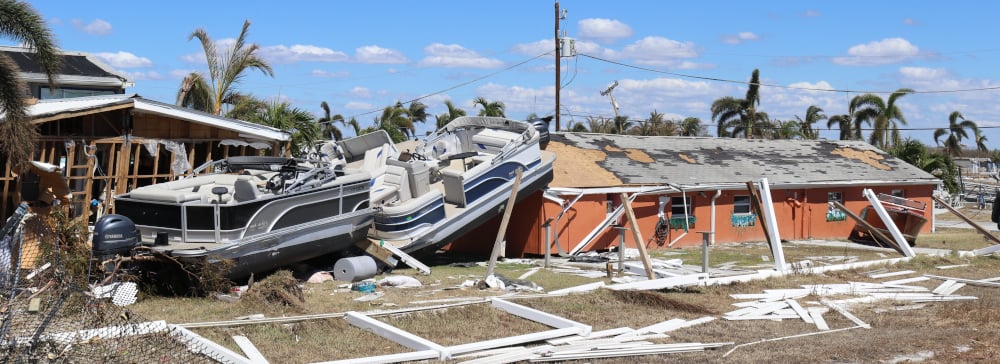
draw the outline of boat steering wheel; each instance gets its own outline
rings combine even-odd
[[[270,191],[274,192],[278,192],[284,184],[284,177],[280,174],[276,174],[269,179],[266,183],[265,188]]]

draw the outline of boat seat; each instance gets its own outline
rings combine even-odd
[[[513,132],[490,129],[484,129],[472,136],[471,140],[477,151],[493,153],[498,153],[506,145],[520,136],[519,134]]]
[[[258,187],[248,179],[239,179],[234,182],[233,195],[234,200],[238,202],[250,201],[256,199],[259,195]]]
[[[403,167],[392,165],[387,165],[385,171],[383,180],[377,185],[372,188],[370,201],[374,204],[382,205],[384,204],[404,202],[411,198],[409,180],[407,171]]]

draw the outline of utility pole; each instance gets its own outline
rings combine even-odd
[[[561,60],[560,48],[561,48],[559,36],[560,12],[559,2],[555,0],[555,31],[554,35],[555,53],[555,116],[554,114],[555,122],[555,131],[560,131],[560,116],[561,110],[560,110]]]
[[[618,113],[619,108],[617,103],[613,95],[613,89],[619,85],[616,79],[612,84],[608,86],[605,90],[599,93],[603,96],[609,96],[612,105],[616,120],[619,116],[619,111]]]

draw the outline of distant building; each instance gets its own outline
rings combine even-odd
[[[554,133],[547,149],[556,153],[553,181],[546,192],[529,197],[515,207],[507,237],[507,256],[544,254],[546,241],[552,241],[551,252],[607,249],[619,245],[619,232],[612,227],[628,220],[607,218],[621,204],[620,193],[640,194],[632,204],[645,244],[649,249],[701,245],[703,232],[714,232],[715,243],[731,243],[765,241],[765,236],[751,208],[747,182],[768,178],[780,236],[784,239],[847,239],[855,223],[831,205],[836,200],[857,214],[870,203],[862,195],[862,189],[914,199],[931,207],[933,192],[939,183],[939,179],[862,141],[820,140],[772,140],[696,137],[670,137],[575,133]],[[496,232],[498,224],[491,223],[453,243],[454,250],[470,249]],[[633,236],[626,234],[626,245],[635,248]],[[922,229],[927,233],[934,224],[928,223]],[[551,237],[545,237],[547,224]]]
[[[23,91],[27,97],[41,100],[116,94],[123,94],[127,88],[135,86],[133,82],[96,58],[86,53],[59,51],[63,69],[55,79],[59,88],[51,89],[46,75],[37,59],[37,55],[27,48],[19,47],[0,46],[0,54],[4,54],[12,59],[21,71],[19,75],[27,84],[27,89]]]

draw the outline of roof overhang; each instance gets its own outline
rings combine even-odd
[[[131,109],[135,112],[160,115],[237,132],[242,138],[271,141],[290,141],[290,135],[280,130],[266,126],[238,120],[225,118],[177,106],[144,99],[136,95],[127,95],[119,94],[100,96],[62,99],[42,100],[33,105],[29,106],[29,114],[32,118],[32,124],[39,124],[51,121],[124,109]]]

